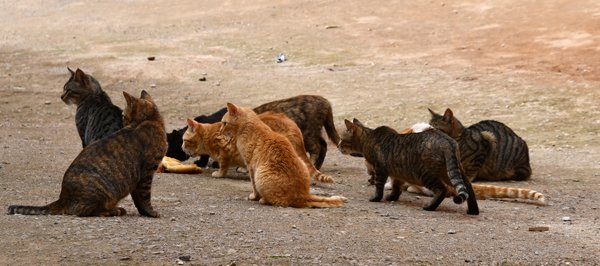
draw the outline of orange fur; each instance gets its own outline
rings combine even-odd
[[[185,152],[192,156],[199,156],[205,153],[219,161],[220,166],[219,170],[212,173],[212,177],[222,177],[226,175],[227,171],[230,166],[245,166],[244,162],[236,146],[236,137],[226,140],[220,135],[219,131],[222,123],[206,124],[199,123],[191,119],[188,119],[188,128],[183,137],[184,143],[182,147]],[[312,163],[308,157],[304,145],[302,133],[293,120],[283,114],[271,112],[265,112],[257,116],[274,131],[286,137],[291,142],[298,157],[305,163],[308,168],[310,176],[316,180],[322,182],[333,183],[333,177],[321,173]]]
[[[328,197],[323,197],[309,194],[310,178],[308,170],[305,164],[297,155],[291,142],[284,136],[275,132],[263,122],[259,118],[251,109],[240,107],[228,102],[227,106],[228,111],[223,118],[222,134],[227,138],[236,137],[236,146],[240,152],[249,172],[254,192],[248,196],[250,200],[258,200],[261,204],[296,207],[337,207],[343,205],[343,198],[338,196]]]

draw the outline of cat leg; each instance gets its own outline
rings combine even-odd
[[[229,160],[225,159],[227,158],[222,158],[226,156],[219,156],[218,161],[219,159],[219,167],[218,171],[215,171],[211,174],[212,176],[217,178],[226,176],[228,170],[229,164]]]
[[[255,179],[255,174],[254,170],[250,167],[248,167],[248,169],[250,176],[253,191],[248,197],[248,199],[253,201],[257,201],[261,200],[261,197],[256,188]]]
[[[131,192],[131,196],[133,200],[135,206],[140,214],[141,215],[157,218],[161,216],[157,213],[159,212],[154,211],[151,202],[151,188],[153,177],[154,170],[148,173],[145,178],[140,181],[134,191]]]
[[[391,192],[386,198],[387,201],[397,201],[401,195],[403,182],[399,180],[394,178],[388,177],[388,181],[389,179],[391,182],[391,187],[392,191]]]
[[[471,183],[465,175],[463,178],[468,195],[467,202],[468,209],[467,214],[472,215],[477,215],[479,214],[479,210],[478,205],[476,200],[476,196],[472,187]],[[456,203],[456,198],[455,201]]]
[[[199,160],[197,160],[193,163],[197,165],[197,166],[202,168],[207,166],[210,158],[208,155],[201,155]]]
[[[433,191],[434,195],[432,200],[422,208],[425,210],[430,211],[434,211],[441,203],[445,198],[447,194],[447,189],[445,185],[436,177],[426,176],[422,179],[425,181],[425,187]]]
[[[318,139],[318,144],[319,150],[318,155],[315,161],[315,168],[320,169],[324,161],[327,151],[327,143],[325,139],[323,137],[319,136]]]
[[[125,209],[120,207],[116,207],[116,208],[111,209],[100,212],[99,212],[97,216],[107,217],[116,216],[122,216],[126,214],[127,213]]]
[[[384,190],[384,186],[386,181],[388,177],[388,174],[384,172],[380,172],[376,169],[374,167],[375,175],[375,192],[371,198],[370,197],[369,201],[374,202],[379,202],[383,198]]]

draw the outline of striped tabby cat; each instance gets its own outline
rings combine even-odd
[[[165,128],[163,119],[149,94],[142,90],[140,100],[124,92],[127,106],[124,112],[124,128],[113,135],[94,142],[84,148],[71,164],[64,175],[61,192],[58,200],[42,207],[13,205],[8,208],[8,214],[45,215],[118,216],[126,214],[126,210],[117,206],[120,200],[130,194],[139,213],[144,216],[159,217],[158,213],[154,210],[151,204],[151,188],[153,176],[167,149]]]
[[[123,127],[122,118],[122,110],[118,107],[114,105],[109,97],[102,89],[98,81],[90,75],[85,74],[82,70],[78,69],[75,72],[68,68],[71,75],[70,79],[64,85],[61,98],[67,105],[76,104],[77,108],[75,119],[76,119],[76,126],[84,148],[93,141],[103,138],[119,130]]]
[[[445,111],[444,115],[440,115],[429,109],[431,116],[430,124],[434,127],[444,132],[460,143],[461,161],[470,180],[474,181],[479,180],[495,181],[510,180],[515,180],[519,181],[529,179],[531,175],[531,170],[527,143],[517,135],[508,127],[500,122],[489,120],[485,120],[472,125],[468,127],[464,127],[459,120],[454,117],[453,113],[449,108]]]
[[[222,135],[226,138],[236,137],[236,146],[241,155],[249,173],[253,190],[248,199],[258,201],[262,204],[303,208],[308,207],[317,207],[324,208],[337,207],[343,205],[343,198],[338,196],[324,197],[310,194],[310,178],[308,170],[305,164],[297,155],[291,142],[284,136],[274,131],[258,118],[257,114],[250,109],[241,107],[228,103],[227,105],[228,111],[223,118],[223,124],[221,128]]]
[[[182,147],[185,152],[191,156],[195,156],[208,155],[218,161],[220,166],[219,170],[212,173],[212,177],[222,177],[226,175],[227,171],[230,166],[245,166],[243,159],[237,149],[235,137],[230,138],[226,141],[220,133],[221,122],[210,124],[199,123],[191,119],[187,119],[188,129],[183,136],[183,143]],[[308,157],[305,150],[301,131],[294,122],[282,113],[274,113],[269,111],[258,115],[261,121],[268,125],[274,131],[286,137],[292,144],[297,155],[306,165],[309,171],[310,176],[318,181],[330,183],[334,182],[332,177],[321,173],[318,169],[316,169]]]
[[[369,201],[380,201],[383,196],[385,182],[389,175],[392,180],[392,191],[385,200],[392,201],[397,201],[402,191],[401,187],[405,183],[426,187],[435,193],[434,198],[423,209],[430,211],[435,210],[449,193],[454,196],[454,202],[459,204],[467,200],[468,206],[467,214],[478,215],[479,211],[475,195],[470,182],[463,173],[458,159],[459,155],[458,144],[446,135],[436,130],[431,130],[418,134],[409,134],[403,135],[384,125],[373,130],[364,126],[355,118],[353,122],[345,120],[347,130],[342,135],[338,148],[344,154],[364,157],[369,171],[375,175],[375,193]]]

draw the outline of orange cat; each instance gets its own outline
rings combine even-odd
[[[291,142],[285,137],[275,132],[261,120],[253,110],[227,103],[228,111],[223,118],[223,123],[221,131],[225,138],[236,137],[236,146],[242,157],[249,172],[253,190],[248,199],[253,200],[258,200],[261,204],[296,207],[337,207],[343,205],[343,198],[338,196],[325,197],[309,194],[310,180],[308,169],[305,164],[297,155]]]
[[[227,171],[230,166],[245,166],[244,162],[236,147],[236,141],[235,137],[225,140],[219,132],[222,123],[207,124],[199,123],[191,119],[187,119],[188,128],[183,137],[183,143],[182,148],[188,155],[192,156],[209,155],[214,158],[219,162],[219,170],[212,173],[212,177],[222,177],[226,175]],[[304,145],[302,133],[294,121],[288,118],[285,114],[270,112],[266,112],[258,115],[259,119],[270,127],[274,131],[286,137],[292,144],[297,155],[307,166],[310,176],[319,181],[329,183],[333,183],[333,177],[322,174],[312,163],[308,157]]]

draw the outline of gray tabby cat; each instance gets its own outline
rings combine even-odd
[[[61,98],[67,105],[76,104],[77,108],[75,119],[76,119],[76,126],[84,148],[93,141],[101,139],[123,128],[122,115],[122,110],[118,107],[114,105],[109,97],[102,89],[98,81],[90,75],[85,74],[82,70],[78,69],[75,72],[68,68],[71,75],[70,79],[64,85]]]
[[[431,116],[430,124],[434,127],[444,132],[454,139],[459,143],[461,156],[461,162],[466,171],[467,175],[471,181],[480,180],[494,181],[509,180],[515,180],[520,181],[529,179],[531,175],[531,168],[529,158],[528,147],[525,141],[507,126],[500,122],[492,120],[487,120],[481,121],[468,127],[464,127],[459,120],[454,117],[452,110],[447,109],[443,115],[438,114],[429,109]]]

